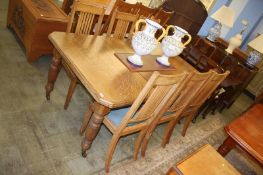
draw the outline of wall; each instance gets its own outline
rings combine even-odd
[[[212,9],[208,14],[208,18],[205,21],[198,34],[198,35],[203,36],[207,36],[208,32],[209,29],[214,25],[215,21],[211,18],[210,17],[213,13],[217,11],[222,5],[225,5],[229,3],[231,1],[229,0],[217,0],[217,1]]]
[[[251,33],[257,24],[259,20],[263,13],[263,0],[234,0],[230,1],[226,0],[218,0],[213,8],[209,13],[209,16],[215,12],[217,10],[223,5],[225,4],[231,8],[236,11],[235,20],[236,18],[233,28],[230,29],[226,27],[222,27],[221,33],[220,37],[221,37],[228,41],[231,37],[238,33],[239,33],[242,28],[242,26],[241,21],[244,19],[248,20],[250,24],[247,30],[243,35],[243,41],[245,42],[241,45],[244,46],[241,48],[245,48],[244,43],[245,43],[247,43],[248,38]],[[199,32],[198,35],[205,36],[207,35],[209,29],[214,25],[215,21],[209,17],[208,17]]]
[[[257,24],[248,35],[248,37],[244,40],[242,48],[242,50],[246,50],[247,48],[247,46],[248,42],[252,41],[257,35],[258,34],[263,34],[263,13]]]
[[[236,23],[240,23],[241,22],[237,20],[239,16],[243,10],[246,6],[248,2],[248,0],[232,0],[231,4],[230,2],[229,8],[233,9],[235,12],[235,16],[234,20],[235,20],[233,27],[234,25],[235,27]],[[233,29],[226,27],[223,26],[221,32],[221,37],[224,38],[226,37],[229,32],[230,31]]]
[[[249,4],[248,2],[245,7],[241,13],[238,17],[236,22],[234,26],[227,34],[225,38],[227,40],[239,32],[241,32],[240,31],[242,27],[241,21],[244,19],[248,20],[249,22],[249,26],[247,30],[244,34],[243,37],[243,41],[246,41],[249,36],[249,35],[253,30],[259,21],[263,13],[263,1],[261,0],[249,0]]]

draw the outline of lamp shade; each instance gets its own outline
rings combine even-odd
[[[232,26],[233,28],[234,21],[235,11],[232,9],[223,5],[222,7],[218,9],[215,13],[211,15],[211,19],[212,18],[218,21],[224,25],[231,28]]]
[[[249,46],[255,50],[261,53],[262,55],[263,53],[263,34],[260,35],[253,40],[248,43]]]

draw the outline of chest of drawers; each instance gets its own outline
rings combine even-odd
[[[66,31],[66,28],[68,19],[66,14],[58,7],[56,5],[52,0],[9,0],[9,4],[7,22],[7,26],[12,28],[24,46],[25,47],[27,60],[31,62],[36,60],[42,55],[48,54],[52,53],[52,46],[48,39],[48,35],[54,31]]]

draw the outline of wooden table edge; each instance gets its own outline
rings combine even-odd
[[[87,82],[83,83],[83,84],[85,87],[89,92],[94,99],[95,100],[100,104],[105,106],[111,109],[119,107],[121,107],[120,105],[109,102],[108,100],[104,98],[99,95],[101,93],[96,93],[95,88],[89,83]],[[68,58],[60,48],[57,44],[53,38],[53,35],[56,33],[64,33],[65,36],[71,34],[73,35],[73,33],[59,32],[55,31],[55,32],[50,33],[48,37],[50,41],[56,50],[58,51],[62,58],[66,63],[69,63],[69,59]],[[144,80],[147,82],[143,76],[138,72],[134,72],[136,73]],[[79,72],[78,72],[76,68],[75,71],[76,69],[75,73],[77,73],[77,77],[82,77]],[[130,104],[126,104],[125,100],[124,102],[118,102],[124,105],[121,106],[126,106]],[[90,87],[85,86],[85,84],[88,84],[89,86]],[[84,80],[78,79],[82,82]],[[72,66],[75,66],[71,64],[69,64]]]
[[[230,137],[244,150],[249,154],[250,154],[259,162],[263,165],[263,156],[258,155],[260,154],[257,154],[256,150],[255,152],[254,149],[250,146],[240,137],[233,132],[229,128],[227,125],[225,128],[225,130]]]

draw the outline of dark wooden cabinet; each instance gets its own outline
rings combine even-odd
[[[168,22],[168,24],[176,25],[181,27],[188,31],[192,36],[196,36],[201,27],[206,19],[208,15],[207,11],[202,3],[198,0],[167,0],[162,4],[162,8],[167,11],[174,11],[173,15]]]
[[[217,99],[210,99],[210,103],[214,106],[211,108],[218,108],[221,110],[225,108],[225,107],[229,108],[233,104],[237,98],[244,90],[256,74],[259,69],[246,63],[247,54],[238,48],[234,50],[232,54],[228,54],[225,50],[228,46],[228,42],[219,37],[214,43],[209,41],[202,37],[198,37],[197,41],[190,46],[186,49],[185,49],[181,55],[183,58],[199,70],[199,71],[204,72],[208,71],[210,69],[216,69],[220,68],[220,70],[228,70],[231,72],[226,79],[221,85],[225,92],[219,95],[216,95]]]
[[[48,35],[54,31],[66,31],[67,21],[67,17],[61,9],[57,7],[53,0],[9,0],[9,4],[7,22],[7,26],[11,27],[17,35],[20,40],[23,44],[26,50],[26,56],[28,61],[35,61],[39,56],[52,53],[52,46],[48,39]]]

